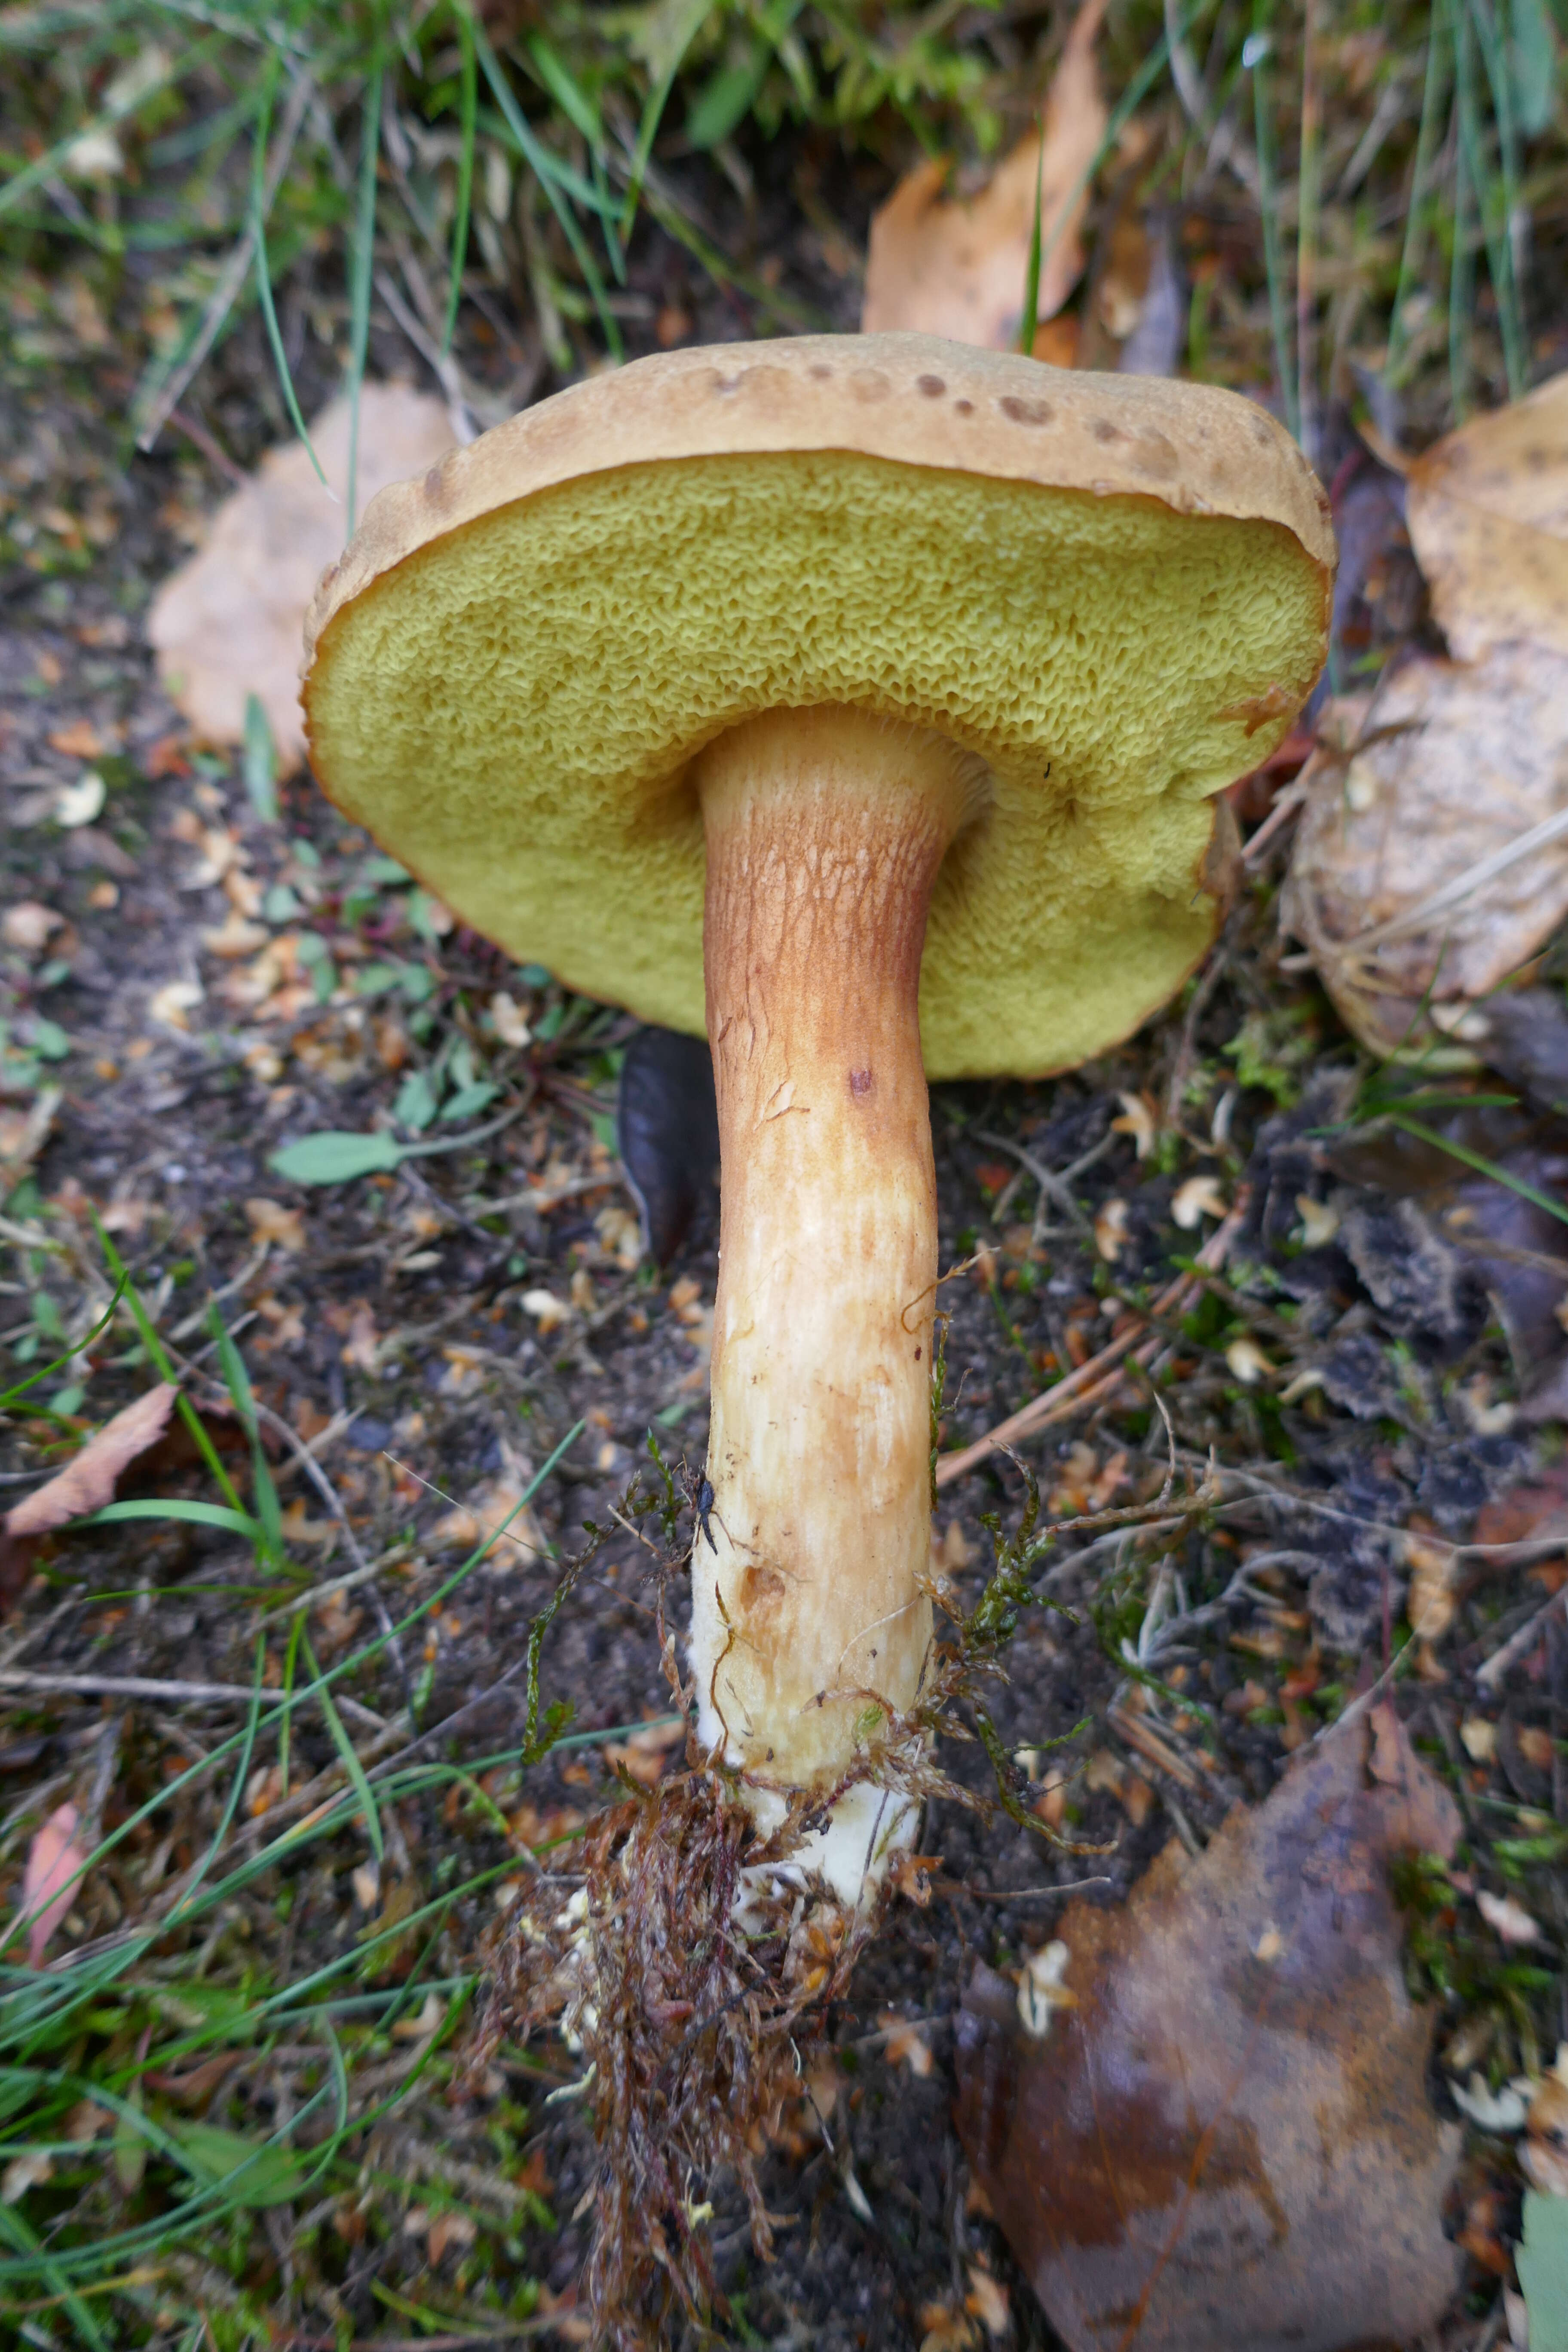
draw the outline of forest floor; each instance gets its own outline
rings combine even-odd
[[[281,1512],[268,1539],[160,1507],[224,1502],[209,1464],[180,1423],[119,1486],[148,1516],[58,1534],[18,1568],[0,1627],[0,1911],[15,1907],[39,1825],[68,1801],[111,1846],[85,1873],[38,1977],[8,1966],[1,1990],[30,2003],[10,2045],[33,2106],[5,2179],[9,2305],[30,2343],[440,2346],[584,2334],[576,2305],[595,2156],[563,2048],[542,2040],[467,2074],[487,1933],[609,1801],[680,1765],[644,1549],[611,1520],[656,1440],[671,1464],[702,1464],[718,1208],[710,1187],[670,1264],[647,1258],[616,1158],[616,1080],[634,1027],[459,929],[298,777],[260,814],[241,758],[200,742],[158,685],[142,616],[235,476],[286,429],[254,317],[221,345],[196,426],[133,455],[122,425],[132,378],[112,299],[34,247],[20,262],[0,383],[11,536],[0,583],[0,745],[5,906],[48,914],[5,929],[7,1153],[0,1341],[14,1381],[94,1336],[8,1414],[0,1503],[9,1507],[168,1368],[234,1487],[258,1510],[247,1413]],[[1568,1644],[1553,1543],[1568,1504],[1562,1420],[1528,1403],[1561,1375],[1550,1231],[1519,1239],[1508,1189],[1388,1126],[1371,1066],[1279,935],[1288,825],[1263,843],[1215,953],[1167,1013],[1106,1058],[1056,1081],[937,1086],[931,1106],[950,1323],[941,1444],[963,1448],[1131,1326],[1233,1211],[1231,1248],[1160,1336],[1159,1398],[1135,1375],[942,1488],[938,1555],[955,1597],[971,1606],[1034,1478],[1052,1519],[1072,1518],[1211,1485],[1175,1558],[1146,1531],[1055,1540],[1041,1608],[1024,1612],[990,1711],[1058,1842],[949,1801],[932,1807],[921,1845],[941,1865],[929,1905],[900,1905],[830,2021],[828,2064],[763,2159],[776,2259],[754,2261],[738,2192],[715,2183],[712,2234],[737,2343],[874,2348],[1055,2338],[973,2188],[952,2122],[952,2021],[976,1961],[1016,1970],[1055,1935],[1066,1887],[1114,1906],[1173,1835],[1197,1850],[1385,1668],[1417,1751],[1462,1802],[1465,1871],[1538,1923],[1527,1949],[1468,1909],[1426,1923],[1423,1989],[1436,1995],[1432,2096],[1454,2117],[1447,2048],[1500,2084],[1563,2036]],[[777,297],[852,329],[868,214],[891,177],[816,134],[754,142],[747,236]],[[632,249],[627,349],[766,331],[769,315],[650,222]],[[1520,2185],[1498,2143],[1473,2133],[1450,2220],[1470,2265],[1442,2345],[1495,2343]],[[423,1077],[433,1104],[489,1086],[447,1150],[347,1183],[301,1190],[269,1170],[269,1154],[318,1129],[443,1133],[408,1092]],[[613,1529],[543,1637],[537,1696],[571,1717],[527,1766],[528,1642],[589,1521]],[[525,399],[559,383],[534,320],[466,346],[471,378]],[[1487,1153],[1568,1151],[1568,1125],[1516,1070]],[[1342,613],[1357,657],[1428,631],[1417,597]],[[1411,1580],[1434,1547],[1447,1566],[1441,1640],[1411,1639]],[[1139,1633],[1166,1573],[1196,1622],[1140,1664]],[[258,1702],[338,1669],[331,1694],[255,1740]],[[418,375],[394,318],[373,310],[370,373]],[[1188,205],[1216,253],[1241,232],[1234,191]],[[1347,408],[1323,425],[1326,480],[1355,447]],[[984,1757],[962,1746],[944,1763],[983,1796]],[[299,373],[306,408],[334,385],[307,352]],[[1238,804],[1256,830],[1279,775]],[[1561,947],[1533,974],[1562,1003]],[[1477,1672],[1528,1624],[1500,1676]],[[1417,436],[1447,420],[1417,395]]]

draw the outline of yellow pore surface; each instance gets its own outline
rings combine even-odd
[[[450,532],[387,571],[334,616],[321,643],[309,694],[315,764],[336,801],[479,930],[580,990],[674,1028],[701,1033],[704,833],[688,768],[696,751],[743,718],[773,708],[845,703],[941,731],[983,757],[992,778],[976,817],[949,849],[933,898],[921,975],[921,1034],[928,1075],[1034,1074],[1071,1066],[1121,1038],[1176,988],[1212,937],[1215,910],[1196,882],[1212,824],[1207,796],[1266,756],[1317,675],[1324,622],[1322,574],[1282,526],[1178,515],[1163,506],[828,452],[745,455],[635,465],[542,490]]]

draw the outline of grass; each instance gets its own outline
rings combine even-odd
[[[1037,119],[1038,79],[987,11],[719,0],[613,13],[558,0],[499,47],[466,0],[204,7],[180,0],[122,0],[103,8],[40,0],[0,19],[9,91],[0,104],[0,268],[47,268],[85,247],[107,283],[161,286],[168,298],[128,406],[137,443],[146,449],[252,305],[258,307],[289,425],[301,436],[301,321],[284,333],[278,300],[298,280],[331,285],[341,331],[310,373],[342,375],[357,416],[379,266],[401,276],[428,353],[465,367],[475,302],[528,290],[556,372],[624,356],[629,264],[654,225],[773,327],[815,323],[810,304],[713,232],[781,133],[867,151],[885,165],[918,149],[984,156]],[[1254,189],[1251,262],[1229,256],[1248,315],[1260,298],[1268,338],[1239,337],[1243,371],[1265,356],[1292,430],[1310,429],[1342,364],[1347,282],[1373,321],[1358,348],[1436,424],[1467,413],[1476,379],[1517,396],[1532,370],[1521,226],[1563,169],[1561,119],[1529,91],[1553,56],[1549,26],[1527,34],[1492,0],[1445,0],[1373,18],[1285,11],[1255,0],[1249,24],[1204,0],[1167,22],[1144,0],[1130,0],[1102,36],[1105,75],[1117,108],[1097,172],[1136,109],[1159,135],[1141,174],[1151,202],[1214,178],[1220,131],[1240,183]],[[1202,100],[1194,120],[1173,103],[1167,51],[1173,32]],[[1334,187],[1370,118],[1382,128],[1349,202]],[[1238,127],[1247,100],[1255,148]]]
[[[342,2199],[363,2191],[365,2141],[379,2123],[455,2074],[454,2047],[478,1975],[443,1963],[447,1927],[464,1906],[520,1868],[518,1855],[454,1878],[434,1897],[364,1930],[341,1956],[279,1982],[228,1948],[238,1898],[262,1887],[280,1915],[321,1857],[368,1850],[379,1874],[387,1809],[430,1791],[463,1790],[492,1824],[505,1822],[479,1784],[484,1773],[518,1766],[516,1749],[456,1762],[420,1755],[425,1743],[405,1713],[371,1738],[351,1736],[338,1701],[391,1647],[448,1603],[502,1538],[498,1529],[403,1618],[323,1670],[305,1630],[312,1593],[288,1555],[245,1365],[213,1309],[218,1361],[229,1402],[250,1443],[249,1494],[242,1500],[187,1397],[179,1401],[224,1503],[113,1504],[85,1525],[199,1517],[250,1542],[258,1592],[285,1601],[289,1625],[281,1688],[265,1687],[266,1631],[257,1632],[253,1685],[242,1727],[135,1801],[150,1759],[116,1753],[121,1732],[111,1717],[102,1737],[127,1808],[77,1873],[100,1878],[116,1855],[121,1867],[175,1825],[209,1824],[189,1864],[124,1926],[34,1973],[0,1950],[0,2302],[36,2343],[45,2314],[63,2319],[82,2345],[201,2338],[235,2344],[267,2336],[270,2290],[254,2289],[259,2216],[286,2207],[302,2246]],[[181,2111],[181,2084],[230,2060],[236,2086],[291,2064],[299,2094],[270,2132],[249,2119],[190,2121]],[[496,2240],[480,2315],[487,2326],[530,2315],[538,2298],[518,2236],[484,2210],[478,2223]],[[93,1338],[124,1302],[156,1371],[174,1370],[108,1236],[102,1236],[115,1295]],[[319,1709],[335,1761],[290,1786],[289,1732]],[[381,2097],[360,2084],[416,2011],[422,2021],[410,2063]],[[256,1771],[275,1759],[280,1786],[263,1817],[247,1801]],[[550,1606],[528,1649],[530,1732],[539,1726],[539,1649]],[[579,1744],[554,1710],[526,1753]],[[521,1511],[579,1434],[579,1423],[552,1449],[517,1505]],[[11,1411],[69,1357],[33,1372],[0,1400]],[[35,1808],[26,1803],[5,1825],[13,1843]],[[535,2196],[532,2221],[550,2223]]]

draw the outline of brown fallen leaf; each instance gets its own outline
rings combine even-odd
[[[1389,674],[1372,702],[1331,709],[1322,730],[1327,740],[1302,772],[1307,793],[1281,905],[1281,927],[1301,940],[1346,1026],[1376,1055],[1428,1051],[1456,1038],[1464,1060],[1469,1009],[1515,975],[1568,913],[1568,825],[1563,822],[1561,768],[1568,740],[1568,652],[1517,643],[1494,647],[1471,667],[1418,656]]]
[[[68,1803],[57,1809],[36,1833],[27,1854],[16,1927],[26,1923],[27,1937],[27,1965],[34,1969],[41,1967],[47,1947],[54,1932],[77,1900],[81,1886],[80,1873],[89,1855],[74,1842],[79,1817],[75,1804]]]
[[[1098,152],[1107,119],[1095,64],[1094,45],[1108,0],[1082,0],[1046,100],[1043,140],[1032,131],[1003,161],[982,193],[969,199],[945,194],[950,167],[941,160],[925,163],[907,176],[872,218],[861,322],[863,331],[907,329],[1002,351],[1016,347],[1021,324],[1038,180],[1043,258],[1036,317],[1044,323],[1059,309],[1082,272],[1084,255],[1079,234],[1089,201],[1085,177]]]
[[[1408,2000],[1388,1865],[1405,1848],[1451,1853],[1460,1826],[1454,1803],[1417,1759],[1386,1705],[1305,1749],[1262,1807],[1235,1811],[1200,1857],[1172,1843],[1119,1909],[1074,1905],[1061,1923],[1066,1990],[1077,1997],[1036,2039],[1020,2032],[1014,1985],[977,1969],[957,2023],[958,2129],[978,2179],[1055,2327],[1073,2352],[1339,2352],[1353,2346],[1412,2341],[1436,2322],[1458,2284],[1460,2257],[1442,2231],[1442,2200],[1458,2161],[1460,2134],[1431,2110],[1424,2083],[1432,2021]]]
[[[0,1611],[13,1604],[26,1580],[40,1537],[103,1507],[112,1500],[118,1480],[128,1465],[157,1443],[167,1428],[178,1392],[173,1384],[161,1382],[106,1423],[55,1476],[13,1507],[0,1524]]]
[[[878,2023],[884,2034],[884,2054],[889,2065],[907,2064],[914,2077],[926,2080],[932,2072],[934,2061],[921,2021],[903,2019],[894,2011],[879,2011]]]
[[[1433,607],[1456,656],[1470,661],[1508,640],[1529,639],[1568,656],[1568,373],[1502,409],[1481,416],[1436,444],[1411,466],[1406,479],[1406,513],[1411,540],[1429,587]]]
[[[310,426],[311,441],[334,496],[321,488],[304,446],[295,440],[268,451],[253,478],[217,508],[205,545],[158,590],[147,625],[163,685],[201,738],[235,746],[244,740],[247,697],[255,693],[266,709],[282,774],[296,771],[305,756],[298,689],[303,618],[321,572],[341,553],[346,534],[350,404],[341,396]],[[399,384],[366,383],[361,394],[358,490],[360,512],[377,490],[426,470],[452,446],[453,434],[445,404]]]

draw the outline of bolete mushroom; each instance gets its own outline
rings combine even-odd
[[[929,1444],[938,1230],[926,1077],[1046,1075],[1122,1039],[1175,991],[1214,937],[1218,791],[1277,744],[1321,668],[1334,548],[1325,497],[1296,446],[1260,407],[1207,386],[1074,373],[912,334],[885,334],[678,352],[602,375],[525,412],[374,501],[310,612],[305,704],[314,770],[328,793],[476,929],[578,989],[711,1041],[721,1134],[721,1229],[706,1509],[693,1549],[693,1652],[704,1737],[723,1744],[764,1824],[800,1790],[838,1799],[804,1858],[850,1902],[910,1815],[856,1770],[875,1734],[916,1700],[931,1643]]]

